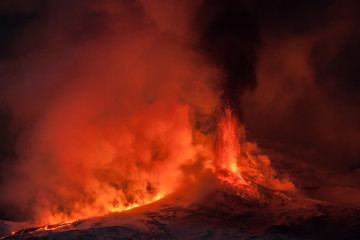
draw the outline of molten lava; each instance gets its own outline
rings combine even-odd
[[[248,193],[253,196],[257,195],[256,187],[253,183],[259,184],[272,189],[281,190],[293,190],[294,188],[293,184],[288,180],[281,180],[276,177],[275,172],[271,167],[269,158],[265,155],[261,154],[256,144],[246,141],[244,126],[240,126],[236,117],[234,117],[230,108],[226,107],[223,112],[222,112],[218,122],[215,159],[215,165],[218,179],[219,179],[223,182]]]
[[[248,185],[242,176],[242,172],[239,166],[239,161],[241,157],[241,148],[240,141],[241,133],[238,127],[237,120],[233,117],[230,109],[226,108],[218,123],[217,135],[216,152],[216,159],[215,163],[218,172],[223,172],[225,171],[233,174],[236,178],[229,181],[238,184]],[[227,179],[228,181],[231,179]]]

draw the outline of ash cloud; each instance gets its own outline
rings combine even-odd
[[[223,91],[222,98],[225,103],[231,106],[234,112],[242,119],[241,108],[241,96],[246,89],[254,90],[256,86],[255,68],[257,60],[256,51],[260,44],[260,37],[258,20],[249,8],[249,4],[244,1],[220,1],[206,0],[202,2],[195,20],[198,25],[199,39],[197,46],[207,58],[210,63],[215,65],[223,70],[223,81],[219,84]]]

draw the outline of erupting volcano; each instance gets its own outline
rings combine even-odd
[[[218,191],[233,198],[235,206],[244,202],[256,206],[270,203],[271,194],[285,202],[291,199],[286,193],[294,192],[295,188],[290,181],[276,178],[275,171],[271,168],[269,158],[265,155],[260,154],[257,145],[246,140],[244,127],[240,127],[238,119],[233,115],[230,107],[227,106],[216,112],[216,131],[211,141],[205,144],[210,152],[206,153],[207,159],[203,160],[197,172],[192,173],[191,179],[181,185],[172,185],[172,189],[167,192],[159,192],[157,186],[153,187],[149,182],[144,189],[126,189],[114,186],[113,192],[102,191],[101,189],[94,189],[102,193],[96,199],[90,202],[74,199],[75,203],[67,205],[69,209],[66,213],[59,204],[51,209],[40,209],[37,216],[42,216],[37,224],[52,224],[41,227],[35,227],[18,231],[12,231],[13,235],[33,234],[66,229],[70,226],[81,224],[89,218],[96,219],[104,215],[112,216],[108,214],[129,210],[137,207],[151,205],[153,203],[165,201],[175,205],[174,212],[179,206],[192,208],[203,203],[197,199],[190,199],[187,192],[194,188],[199,190],[209,179],[201,178],[205,175],[216,185],[208,187],[208,191],[202,194],[201,198],[205,199]],[[185,170],[181,178],[188,178]],[[265,188],[272,193],[264,193]],[[169,183],[172,179],[164,179]],[[169,178],[173,175],[164,175]],[[111,185],[115,182],[106,182]],[[217,199],[210,196],[211,200]],[[190,164],[196,165],[200,162]],[[120,176],[122,172],[116,174]],[[191,151],[196,152],[195,148]]]
[[[0,239],[360,239],[360,205],[359,156],[360,130],[359,91],[357,63],[359,59],[358,2],[351,0],[321,1],[317,3],[280,1],[150,0],[81,0],[75,1],[53,0],[5,0],[0,3],[0,202]]]

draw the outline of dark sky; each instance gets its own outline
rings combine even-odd
[[[358,1],[350,0],[289,1],[285,0],[228,1],[204,0],[196,4],[189,21],[193,34],[191,48],[202,55],[208,63],[222,70],[224,77],[216,87],[222,89],[221,98],[224,103],[229,104],[246,126],[249,139],[256,141],[272,159],[274,167],[280,172],[288,175],[300,187],[317,197],[338,199],[338,194],[348,194],[349,188],[357,194],[353,199],[360,199],[360,72],[359,68],[360,58],[360,7]],[[85,7],[93,1],[2,0],[0,4],[0,161],[1,171],[8,172],[19,161],[18,150],[19,139],[25,138],[39,114],[44,102],[21,102],[28,93],[20,85],[33,89],[31,80],[21,78],[24,69],[31,68],[31,56],[56,43],[67,52],[80,45],[93,44],[98,38],[111,36],[108,24],[110,18],[105,11],[91,11]],[[139,1],[124,1],[128,10],[126,20],[135,22],[146,17]],[[17,104],[24,105],[25,118],[19,118],[8,99],[9,91],[20,96]],[[57,85],[44,83],[39,91],[50,98]],[[63,56],[55,55],[60,68],[71,54]],[[145,30],[151,27],[141,22],[135,26]],[[5,172],[0,179],[0,184],[8,184]],[[5,211],[2,215],[7,218],[9,214]],[[28,114],[28,109],[32,109],[34,113]],[[346,203],[356,202],[346,199]]]

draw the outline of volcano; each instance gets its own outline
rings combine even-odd
[[[2,0],[0,6],[0,236],[4,239],[359,239],[360,179],[360,111],[359,63],[359,2],[354,0],[323,0],[318,2],[245,0],[165,0],[47,0]]]
[[[3,239],[141,239],[325,239],[357,239],[360,235],[360,219],[359,210],[308,198],[296,190],[290,181],[276,179],[269,160],[266,156],[254,154],[256,149],[256,145],[251,145],[250,150],[239,126],[230,109],[226,107],[219,118],[216,145],[215,164],[214,168],[197,167],[198,172],[189,172],[187,168],[197,169],[192,166],[184,166],[186,174],[186,183],[174,192],[142,206],[130,205],[129,210],[123,209],[104,216],[72,220],[51,225],[37,226],[29,222],[20,223],[2,222],[2,231]]]
[[[261,201],[242,198],[232,187],[219,184],[217,189],[213,189],[199,202],[190,202],[184,199],[184,193],[175,193],[151,204],[119,213],[114,213],[100,217],[78,220],[65,223],[36,227],[30,227],[18,230],[30,223],[24,225],[7,222],[2,222],[2,239],[135,239],[358,239],[360,235],[359,219],[359,210],[292,195],[258,186],[260,190]],[[195,191],[191,189],[182,191]]]

